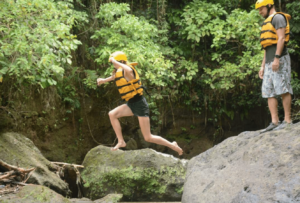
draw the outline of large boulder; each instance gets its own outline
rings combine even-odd
[[[53,172],[50,170],[54,170],[53,166],[50,161],[47,160],[36,147],[31,140],[20,134],[16,133],[2,133],[0,136],[0,159],[9,164],[12,165],[27,169],[34,167],[37,168],[30,177],[27,183],[31,183],[46,186],[63,195],[66,196],[70,194],[70,191],[67,184],[62,180]]]
[[[300,202],[300,122],[284,130],[268,132],[260,135],[259,132],[244,132],[234,137],[229,138],[212,148],[194,158],[189,161],[184,188],[182,203],[206,203],[210,202],[227,203],[272,203],[276,202],[285,203],[293,203]]]
[[[99,146],[89,151],[84,160],[82,165],[85,167],[82,172],[82,177],[85,183],[85,196],[93,200],[103,197],[108,194],[115,193],[123,194],[123,201],[180,201],[184,182],[187,162],[186,160],[181,160],[170,155],[159,153],[151,149],[146,149],[130,151],[121,151],[123,150],[111,151],[109,147]]]

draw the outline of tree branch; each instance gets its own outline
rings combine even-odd
[[[35,168],[27,169],[19,168],[15,166],[8,164],[2,160],[0,158],[0,165],[7,169],[11,171],[12,170],[13,170],[23,173],[28,173],[34,170],[35,170]]]

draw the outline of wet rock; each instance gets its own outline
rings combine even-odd
[[[300,122],[285,130],[273,131],[262,134],[258,132],[244,132],[235,137],[231,137],[219,144],[194,158],[189,161],[184,188],[182,203],[205,203],[209,202],[234,203],[263,203],[286,202],[293,203],[300,202],[300,130]]]
[[[46,186],[61,194],[65,196],[70,194],[70,191],[68,187],[68,184],[61,180],[55,173],[51,171],[53,167],[50,161],[47,160],[35,146],[31,140],[20,134],[16,133],[2,133],[0,136],[0,151],[1,159],[5,162],[12,165],[28,169],[33,167],[37,168],[30,177],[26,183],[31,183]]]
[[[99,146],[89,151],[84,160],[82,165],[85,167],[82,172],[82,176],[85,188],[85,196],[93,200],[101,198],[108,194],[119,193],[124,195],[122,201],[180,201],[182,193],[183,182],[185,178],[185,175],[187,160],[181,160],[169,155],[157,152],[151,149],[146,149],[130,151],[121,151],[123,150],[111,151],[109,147]]]

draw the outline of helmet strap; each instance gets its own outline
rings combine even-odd
[[[270,4],[266,5],[267,9],[268,9],[267,16],[268,17],[271,9],[273,6],[274,5],[270,6],[268,5]]]

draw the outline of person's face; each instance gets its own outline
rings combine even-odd
[[[259,8],[259,13],[263,18],[267,18],[268,16],[268,10],[266,6],[263,6]]]

